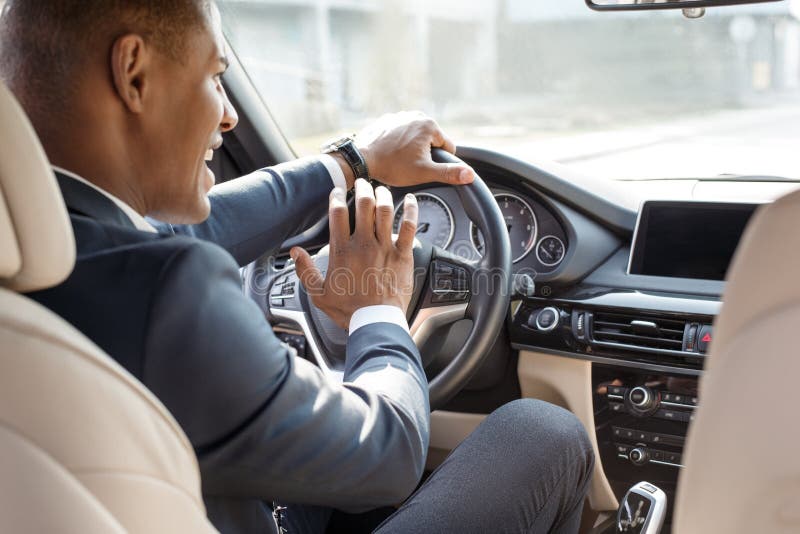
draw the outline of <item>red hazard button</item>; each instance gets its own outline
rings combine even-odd
[[[699,352],[703,353],[707,352],[710,343],[711,343],[713,335],[712,332],[712,327],[709,325],[705,325],[701,327],[699,335],[698,348]]]

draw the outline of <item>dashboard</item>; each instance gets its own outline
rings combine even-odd
[[[464,149],[460,154],[488,184],[504,217],[511,242],[514,274],[531,273],[536,285],[534,294],[513,296],[505,330],[471,384],[445,409],[457,412],[487,413],[531,388],[516,368],[527,353],[591,362],[586,384],[591,406],[591,420],[603,474],[617,500],[640,479],[656,483],[673,500],[682,463],[683,446],[697,406],[701,403],[699,385],[716,318],[722,304],[725,271],[750,216],[762,204],[798,186],[770,183],[766,199],[764,183],[677,182],[673,183],[592,183],[571,175],[568,170],[547,168],[479,149]],[[483,238],[472,226],[452,188],[435,186],[414,189],[420,205],[418,238],[472,260],[480,257]],[[457,325],[436,337],[440,353],[449,354],[461,342]],[[402,218],[402,206],[396,205],[396,222]]]

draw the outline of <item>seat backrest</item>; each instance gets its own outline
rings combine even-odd
[[[800,327],[800,193],[796,192],[758,210],[746,231],[730,269],[721,312],[716,322],[714,335],[700,389],[700,405],[688,436],[676,502],[675,533],[798,533],[800,528],[800,415],[794,399],[800,379],[800,359],[797,348],[797,333]]]
[[[30,123],[9,91],[0,84],[0,532],[129,532],[136,533],[213,532],[202,503],[198,462],[184,433],[160,402],[119,365],[65,321],[17,292],[48,288],[63,281],[74,267],[75,247],[69,219],[54,177]]]

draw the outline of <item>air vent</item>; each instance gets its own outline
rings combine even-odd
[[[642,350],[648,352],[657,352],[666,351],[683,352],[686,321],[662,317],[605,312],[595,312],[592,317],[591,336],[592,342],[597,345],[634,350]]]

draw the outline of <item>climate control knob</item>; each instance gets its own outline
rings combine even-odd
[[[629,399],[632,405],[640,410],[645,411],[649,410],[654,406],[655,398],[654,393],[648,388],[639,386],[632,389],[629,393]]]
[[[638,448],[633,448],[629,453],[629,459],[633,464],[638,466],[646,464],[648,461],[649,457],[648,453],[646,449]]]

